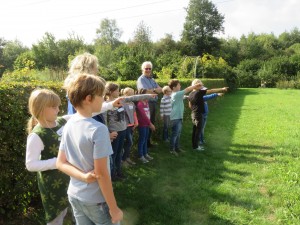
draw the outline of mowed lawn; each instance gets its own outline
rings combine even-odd
[[[209,113],[206,131],[206,139],[207,143],[203,152],[194,152],[191,147],[191,139],[192,127],[190,117],[190,111],[186,108],[181,144],[186,151],[178,157],[171,155],[168,150],[168,144],[159,142],[158,146],[149,152],[156,158],[148,164],[140,164],[126,170],[128,177],[127,181],[114,183],[114,189],[120,206],[125,212],[124,225],[192,225],[255,224],[259,225],[266,224],[300,224],[300,189],[299,184],[300,159],[300,90],[260,89],[239,89],[235,94],[227,94],[223,97],[209,102]]]

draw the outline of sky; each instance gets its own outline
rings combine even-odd
[[[123,32],[121,40],[126,42],[133,37],[134,32],[141,21],[151,29],[151,37],[154,42],[164,37],[167,33],[173,35],[174,40],[179,40],[181,36],[186,15],[186,9],[190,0],[2,0],[0,6],[1,6],[0,17],[0,38],[12,41],[16,39],[22,42],[25,46],[29,47],[41,40],[46,32],[53,34],[56,40],[63,39],[67,39],[72,33],[82,38],[87,43],[91,43],[96,37],[96,29],[99,28],[101,20],[105,18],[116,20],[118,26]],[[229,38],[235,37],[239,39],[243,34],[247,35],[252,32],[257,34],[266,33],[272,33],[277,36],[286,31],[289,32],[296,27],[300,29],[300,18],[299,14],[300,4],[300,0],[212,0],[219,13],[225,17],[223,26],[226,32],[216,35],[220,37]]]

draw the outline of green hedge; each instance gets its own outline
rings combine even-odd
[[[41,208],[39,193],[36,180],[36,173],[28,172],[25,167],[26,137],[27,139],[26,126],[29,115],[27,105],[28,99],[31,92],[38,87],[51,89],[57,93],[62,98],[62,104],[60,114],[62,115],[66,113],[66,103],[65,92],[62,88],[62,83],[46,82],[29,82],[25,83],[19,82],[12,82],[8,83],[0,82],[0,99],[1,103],[0,120],[0,171],[1,169],[0,178],[0,215],[4,220],[21,215],[26,215],[31,207],[35,207],[35,211],[43,209],[36,209],[37,206]],[[224,79],[203,79],[204,84],[209,88],[213,88],[226,86]],[[127,81],[123,82],[119,82],[121,88],[128,87],[136,88],[136,81]],[[181,80],[182,88],[189,86],[191,83],[191,79]],[[158,140],[161,134],[160,127],[157,127],[158,132],[155,133],[154,138]],[[157,81],[161,87],[167,84],[167,81]]]

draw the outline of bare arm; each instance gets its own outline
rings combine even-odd
[[[66,174],[79,180],[87,183],[91,183],[96,181],[96,176],[94,172],[95,171],[91,171],[86,173],[77,168],[68,162],[65,154],[63,151],[59,151],[56,163],[57,170],[58,169]]]
[[[104,157],[104,158],[95,159],[94,162],[95,170],[95,174],[96,174],[98,178],[97,180],[104,197],[109,207],[110,214],[112,218],[112,222],[115,223],[121,221],[123,218],[123,213],[121,209],[117,206],[117,203],[114,194],[109,172],[107,168],[107,163],[108,157]]]
[[[190,92],[194,89],[196,89],[202,85],[199,83],[198,84],[190,86],[184,89],[185,94],[186,93]]]
[[[223,92],[227,92],[228,87],[222,87],[224,88],[212,89],[208,89],[206,92],[206,94],[217,93]]]

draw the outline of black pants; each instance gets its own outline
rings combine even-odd
[[[192,118],[193,126],[192,139],[192,143],[193,149],[199,148],[198,147],[199,143],[199,139],[201,131],[202,125],[202,120],[201,116],[200,118],[196,117],[198,118]]]
[[[149,100],[148,105],[149,103],[150,115],[150,120],[153,125],[155,125],[156,112],[156,108],[157,102],[150,102]],[[149,133],[149,134],[147,142],[148,145],[152,142],[150,141],[152,132],[150,128]]]

